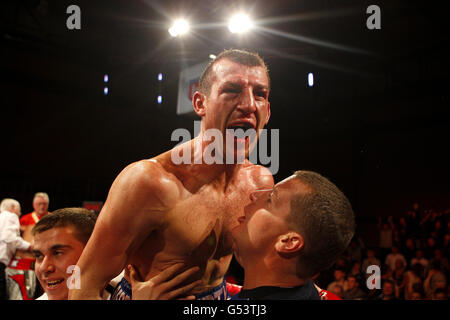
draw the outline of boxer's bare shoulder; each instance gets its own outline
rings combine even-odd
[[[177,200],[180,194],[180,186],[175,176],[167,171],[159,162],[153,159],[143,160],[131,164],[126,167],[122,171],[117,177],[112,186],[111,190],[113,193],[116,189],[125,196],[131,196],[142,200],[140,203],[144,202],[154,209],[168,210]]]

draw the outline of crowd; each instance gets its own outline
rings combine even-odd
[[[450,221],[449,217],[450,209],[439,212],[433,209],[421,210],[416,202],[412,208],[403,216],[379,218],[378,222],[379,240],[379,245],[374,247],[366,247],[363,240],[358,236],[354,237],[344,255],[340,257],[332,268],[320,274],[316,281],[319,285],[343,299],[355,300],[447,300],[449,291],[448,284],[450,266],[449,261]],[[368,270],[369,266],[378,266],[380,271],[380,277],[378,281],[374,275],[373,267]]]

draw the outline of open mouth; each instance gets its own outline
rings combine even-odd
[[[56,280],[46,281],[47,286],[49,289],[53,289],[55,288],[65,280],[63,279],[59,279],[61,280]]]
[[[245,122],[247,123],[240,123],[232,124],[227,127],[227,129],[235,130],[242,129],[244,132],[249,129],[254,129],[254,126],[252,124]]]

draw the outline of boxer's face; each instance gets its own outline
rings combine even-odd
[[[36,213],[38,216],[42,216],[46,214],[48,212],[48,208],[49,204],[44,198],[40,197],[36,197],[33,201],[33,208]]]
[[[84,248],[84,244],[77,239],[74,235],[74,231],[72,227],[57,227],[35,235],[34,242],[33,252],[36,258],[35,267],[36,275],[42,287],[48,295],[49,300],[68,300],[68,290],[67,279],[72,275],[66,272],[68,267],[76,264]]]
[[[288,223],[288,218],[290,214],[290,203],[293,192],[297,192],[302,185],[296,177],[290,177],[275,185],[274,189],[269,189],[257,191],[251,194],[251,203],[244,208],[245,215],[238,218],[240,224],[232,230],[232,234],[235,244],[235,252],[238,260],[242,265],[242,257],[253,256],[261,256],[269,250],[273,250],[275,244],[280,236],[292,230]]]
[[[262,66],[250,67],[233,62],[227,59],[222,59],[213,66],[213,71],[214,75],[209,96],[205,97],[204,106],[205,106],[203,120],[205,130],[212,128],[216,128],[222,132],[224,147],[226,149],[225,143],[226,139],[226,129],[232,129],[241,128],[245,131],[251,127],[259,134],[259,129],[262,129],[268,122],[270,115],[270,104],[268,100],[269,94],[269,80],[266,71]],[[247,137],[245,143],[246,149],[242,151],[245,151],[247,156],[256,143],[256,138],[252,146],[249,145],[249,140]],[[228,139],[238,141],[232,134]]]

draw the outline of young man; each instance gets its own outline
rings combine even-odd
[[[193,95],[192,101],[195,112],[202,118],[200,134],[192,140],[154,158],[137,162],[124,169],[114,181],[93,233],[78,263],[81,271],[81,290],[73,289],[70,293],[70,299],[99,299],[102,288],[128,264],[134,265],[144,281],[151,278],[177,263],[183,262],[186,269],[197,265],[201,271],[189,281],[201,279],[202,283],[194,292],[199,299],[227,298],[224,277],[232,257],[231,229],[237,225],[237,218],[249,200],[249,194],[257,189],[273,187],[273,178],[267,169],[252,164],[247,160],[243,163],[211,163],[203,157],[213,141],[206,137],[214,130],[222,135],[221,141],[224,148],[217,156],[224,160],[233,152],[231,159],[235,160],[234,155],[248,157],[254,145],[248,138],[240,139],[232,134],[232,142],[243,142],[245,149],[226,145],[227,129],[252,128],[258,133],[268,122],[270,115],[269,91],[270,85],[267,67],[259,56],[253,53],[237,50],[228,50],[218,55],[202,75],[198,92]],[[130,275],[126,269],[125,276],[113,297],[119,299],[131,299]],[[186,161],[178,164],[172,160],[181,154]]]
[[[65,208],[54,211],[51,215],[44,216],[31,230],[34,237],[34,244],[33,253],[36,259],[35,266],[35,272],[42,287],[45,292],[38,300],[67,300],[68,296],[68,280],[72,274],[71,266],[75,266],[94,228],[96,216],[88,210],[81,208]]]
[[[10,263],[16,251],[19,250],[29,251],[31,247],[30,243],[21,238],[20,233],[20,227],[19,218],[21,214],[21,207],[19,202],[13,199],[6,198],[0,204],[0,300],[9,300],[9,294],[7,290],[5,270]]]
[[[285,299],[318,300],[319,296],[311,278],[323,269],[330,267],[345,250],[353,236],[355,227],[354,216],[350,203],[342,192],[328,180],[317,173],[306,171],[297,171],[294,175],[280,182],[274,188],[251,193],[251,203],[245,209],[245,215],[238,219],[240,224],[232,230],[235,247],[235,257],[244,269],[245,274],[243,288],[239,294],[239,298],[256,299]]]

